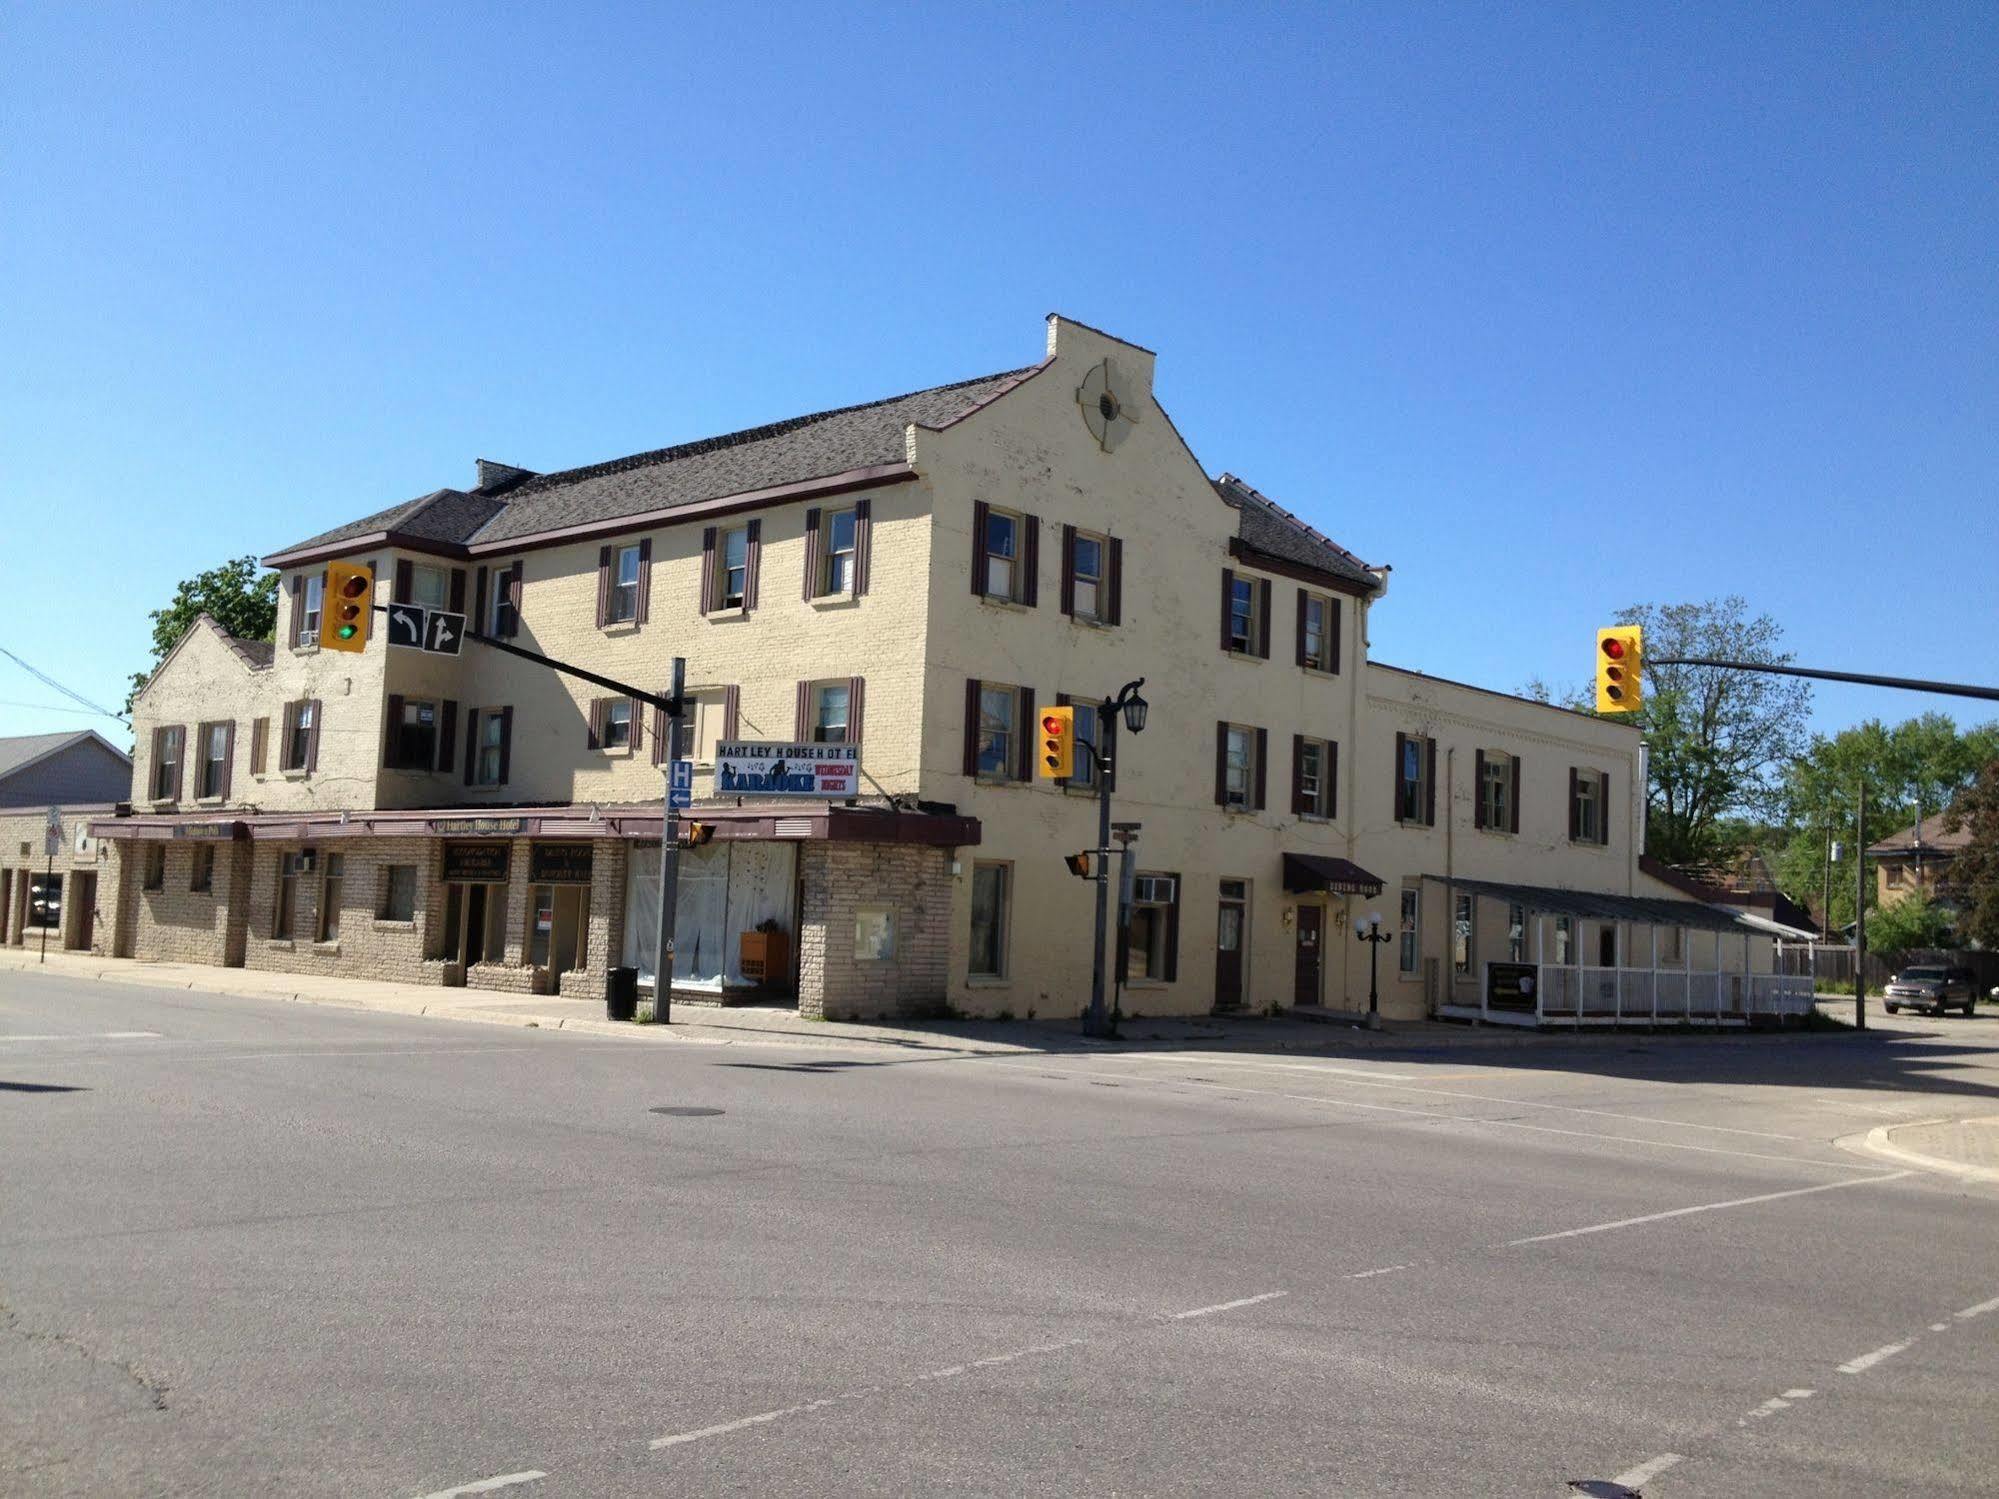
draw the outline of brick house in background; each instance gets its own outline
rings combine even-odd
[[[1938,812],[1869,846],[1867,856],[1876,866],[1877,899],[1882,905],[1918,895],[1936,899],[1941,886],[1947,881],[1952,859],[1971,841],[1969,828],[1946,831],[1947,814]]]
[[[97,825],[120,849],[118,953],[600,998],[608,968],[629,964],[650,980],[663,762],[692,761],[696,819],[716,832],[681,860],[675,988],[715,999],[752,991],[741,939],[774,927],[790,953],[775,987],[813,1014],[863,1017],[950,1005],[973,1014],[1074,1015],[1088,998],[1091,899],[1060,858],[1095,841],[1094,781],[1087,765],[1061,783],[1036,778],[1031,724],[1036,706],[1068,700],[1093,741],[1092,703],[1140,677],[1153,707],[1147,733],[1121,737],[1119,817],[1143,822],[1125,1007],[1153,1015],[1279,1005],[1366,1006],[1368,960],[1349,928],[1371,908],[1397,937],[1381,973],[1385,1013],[1414,1016],[1477,1002],[1486,960],[1626,962],[1642,925],[1665,921],[1671,962],[1750,963],[1744,927],[1641,872],[1638,733],[1626,726],[1370,661],[1369,618],[1389,580],[1239,478],[1207,474],[1154,396],[1151,352],[1056,316],[1038,364],[558,473],[480,461],[472,489],[440,489],[269,554],[283,581],[276,650],[234,642],[209,620],[192,629],[136,698],[132,814]],[[380,630],[359,655],[317,649],[326,564],[370,564],[381,600],[464,610],[479,631],[631,683],[663,690],[671,656],[687,658],[690,715],[675,746],[642,705],[473,643],[456,659],[388,648]],[[716,786],[715,748],[724,739],[857,744],[859,795],[821,800],[740,796]]]

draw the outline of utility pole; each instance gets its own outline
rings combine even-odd
[[[1854,975],[1856,1006],[1856,1029],[1866,1030],[1865,978],[1864,974],[1866,949],[1864,918],[1866,889],[1865,838],[1865,818],[1866,804],[1864,777],[1858,787],[1856,822],[1856,914],[1854,949]]]
[[[685,659],[677,656],[672,659],[670,684],[664,707],[662,730],[666,738],[661,750],[663,785],[661,857],[659,884],[659,906],[656,933],[654,1020],[660,1024],[670,1023],[670,991],[673,973],[679,849],[678,819],[671,787],[683,708]]]

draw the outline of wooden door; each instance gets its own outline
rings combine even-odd
[[[92,949],[97,877],[94,872],[84,872],[73,875],[71,897],[75,914],[71,947],[86,952]]]
[[[1244,968],[1243,951],[1247,917],[1246,901],[1240,894],[1240,881],[1223,881],[1218,910],[1215,992],[1215,1009],[1234,1010],[1242,1005]]]
[[[1321,1000],[1322,946],[1324,909],[1313,905],[1299,905],[1296,912],[1296,948],[1294,1006],[1318,1006]]]

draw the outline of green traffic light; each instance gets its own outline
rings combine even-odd
[[[356,631],[356,627],[352,624],[340,626],[337,631],[338,638],[345,640],[354,638]]]

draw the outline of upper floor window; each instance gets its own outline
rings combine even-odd
[[[721,608],[736,608],[744,606],[747,598],[748,560],[748,527],[735,527],[722,532],[719,559],[719,588]]]
[[[858,597],[869,592],[869,561],[872,527],[871,499],[863,497],[846,509],[824,510],[814,506],[805,512],[805,556],[802,593],[805,599]]]
[[[843,595],[854,590],[857,552],[857,515],[853,509],[832,512],[826,519],[826,537],[823,570],[819,591],[820,595]]]
[[[1019,517],[1003,511],[988,510],[985,522],[985,542],[986,572],[983,589],[988,596],[1009,599],[1016,599],[1019,580]]]
[[[319,700],[301,700],[286,705],[280,743],[279,767],[281,771],[310,771],[313,767],[318,736]]]
[[[1435,825],[1435,778],[1436,758],[1434,741],[1424,737],[1397,733],[1395,747],[1396,775],[1394,808],[1397,821],[1410,824]]]
[[[640,721],[634,700],[628,697],[598,698],[591,703],[589,742],[591,748],[615,752],[628,752],[636,746],[636,726]]]
[[[203,724],[200,731],[198,782],[197,797],[205,799],[222,798],[228,791],[230,753],[233,739],[233,722]]]
[[[516,634],[522,577],[522,564],[517,562],[507,566],[480,570],[479,586],[481,617],[473,626],[489,636],[504,638]]]
[[[1889,862],[1884,864],[1886,886],[1890,888],[1899,888],[1903,886],[1905,875],[1904,866],[1898,862]]]
[[[1038,546],[1038,517],[999,509],[980,501],[974,507],[971,591],[981,597],[1018,603],[1030,607],[1037,604]]]
[[[398,703],[392,700],[391,706],[393,717],[390,768],[429,769],[439,760],[441,707],[437,701],[404,699]]]
[[[1297,652],[1298,664],[1312,670],[1337,673],[1339,667],[1339,623],[1336,603],[1332,598],[1300,589],[1298,595],[1298,629]]]
[[[298,645],[316,645],[319,636],[323,604],[324,574],[315,573],[304,577],[301,590],[301,604],[298,613],[299,624],[296,639]]]
[[[672,758],[691,760],[697,764],[708,765],[714,763],[717,745],[731,735],[736,688],[713,688],[686,692],[683,701],[683,713],[677,724],[678,733]]]
[[[151,778],[151,798],[157,801],[178,799],[181,791],[185,728],[181,726],[170,726],[155,729],[153,739],[153,760]]]
[[[1475,822],[1477,827],[1491,831],[1518,832],[1519,758],[1495,751],[1478,751],[1475,778]]]
[[[508,743],[511,714],[509,709],[488,709],[474,711],[473,726],[472,784],[483,786],[504,785],[507,778]]]
[[[982,779],[1003,780],[1024,779],[1025,743],[1020,731],[1022,715],[1020,689],[1012,685],[974,681],[971,685],[972,762],[966,770]]]
[[[851,697],[849,685],[844,682],[818,684],[811,689],[811,740],[820,743],[845,743],[849,741]]]
[[[1294,814],[1307,817],[1330,818],[1336,815],[1336,782],[1337,748],[1331,741],[1294,735]]]
[[[1074,715],[1074,738],[1076,742],[1072,770],[1067,784],[1078,787],[1096,788],[1098,771],[1094,751],[1100,749],[1098,722],[1099,704],[1092,702],[1071,702]]]
[[[1271,586],[1268,580],[1240,576],[1231,569],[1224,569],[1222,599],[1222,650],[1267,659],[1269,652],[1269,623]]]
[[[1073,617],[1091,621],[1105,620],[1106,541],[1103,537],[1077,531],[1071,545],[1071,613]]]
[[[432,565],[414,564],[409,569],[410,592],[408,598],[397,601],[418,604],[430,609],[443,610],[447,608],[450,592],[450,578],[448,569]]]
[[[609,620],[613,623],[635,622],[638,616],[640,565],[640,549],[636,544],[619,547],[616,552]]]
[[[1266,737],[1265,730],[1221,721],[1218,725],[1216,801],[1227,810],[1260,811],[1264,805],[1264,775],[1263,752]]]
[[[1608,774],[1592,769],[1572,768],[1570,772],[1570,841],[1607,846],[1609,829],[1608,808]]]

